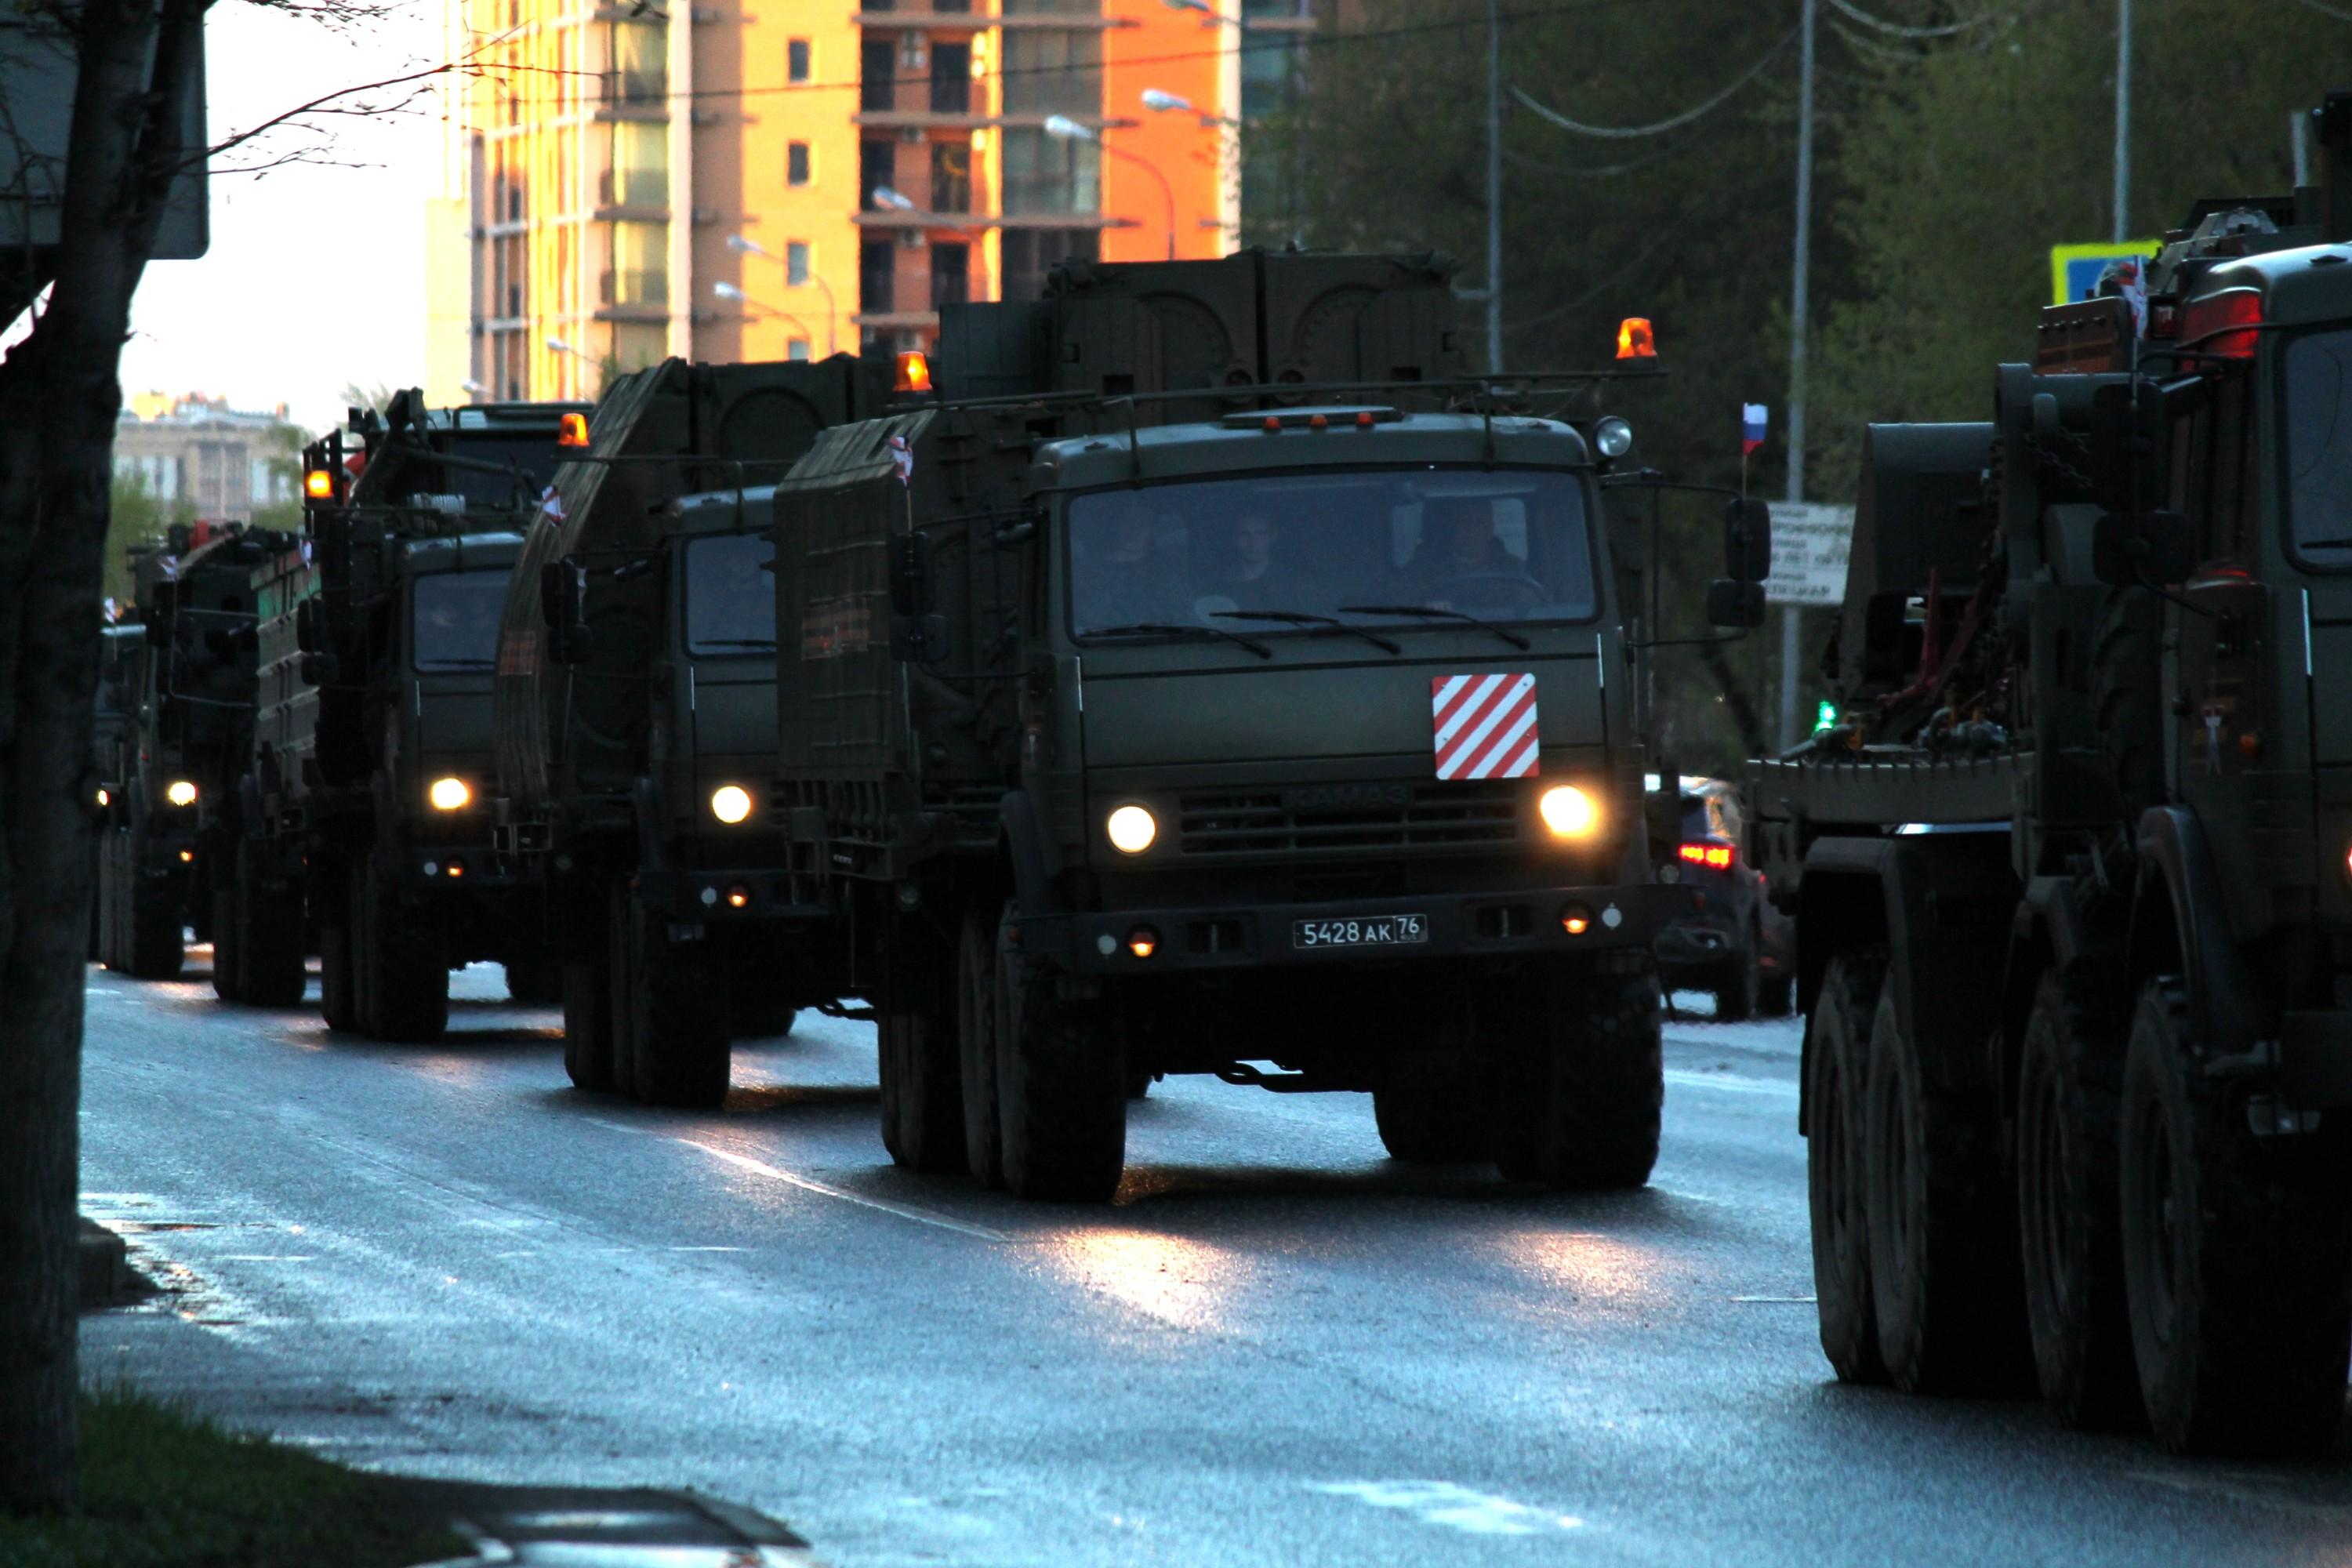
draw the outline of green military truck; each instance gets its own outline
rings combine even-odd
[[[100,963],[140,979],[168,979],[180,973],[189,929],[203,942],[213,939],[213,895],[221,877],[219,849],[252,739],[257,663],[257,620],[252,579],[268,563],[287,559],[299,542],[290,534],[201,522],[173,526],[162,545],[132,551],[134,594],[122,625],[112,631],[100,700],[121,714],[99,762],[96,945]]]
[[[823,428],[877,409],[888,388],[877,367],[845,355],[817,362],[695,366],[678,359],[620,379],[597,406],[583,447],[557,472],[550,501],[531,525],[503,610],[496,684],[498,842],[546,889],[551,961],[560,965],[568,1073],[575,1085],[666,1104],[715,1104],[728,1089],[732,1039],[787,1033],[797,1008],[834,1000],[824,966],[785,933],[821,916],[785,874],[782,837],[769,824],[763,797],[775,751],[775,635],[767,534],[771,487]]]
[[[1834,672],[1844,718],[1804,747],[1751,770],[1752,846],[1798,925],[1813,1253],[1822,1343],[1840,1376],[1919,1390],[1985,1390],[2034,1369],[2046,1401],[2074,1424],[2147,1423],[2174,1450],[2320,1452],[2335,1438],[2344,1410],[2352,1321],[2352,94],[2334,94],[2319,117],[2326,182],[2289,197],[2202,201],[2138,279],[2042,314],[2036,363],[2001,366],[1988,423],[1870,426]]]
[[[1387,1148],[1406,1161],[1496,1161],[1508,1175],[1565,1185],[1639,1185],[1656,1154],[1662,1086],[1654,935],[1691,895],[1653,881],[1642,805],[1644,752],[1633,718],[1639,662],[1619,619],[1598,481],[1631,437],[1622,421],[1570,423],[1517,411],[1507,390],[1459,379],[1444,258],[1249,253],[1209,262],[1062,268],[1042,301],[950,309],[942,323],[938,386],[883,418],[826,431],[775,491],[780,763],[768,804],[794,874],[835,916],[840,984],[880,1015],[883,1142],[902,1166],[967,1169],[1024,1197],[1101,1201],[1121,1179],[1128,1100],[1162,1073],[1202,1073],[1276,1090],[1369,1089]],[[1748,581],[1723,585],[1732,617],[1752,623],[1762,557],[1743,556]],[[1760,507],[1739,512],[1744,544],[1763,545]]]
[[[255,598],[264,605],[255,742],[238,783],[242,797],[215,904],[216,986],[225,998],[273,1006],[300,1003],[312,933],[320,959],[321,1012],[331,1027],[392,1041],[436,1039],[447,1026],[449,970],[473,960],[500,961],[518,1001],[552,1000],[536,889],[490,846],[491,686],[498,620],[521,537],[553,470],[563,418],[584,420],[584,405],[493,404],[435,410],[408,390],[380,414],[366,410],[305,452],[305,548],[256,574]]]

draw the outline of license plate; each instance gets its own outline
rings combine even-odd
[[[1421,913],[1410,913],[1339,920],[1302,920],[1294,922],[1294,948],[1299,949],[1397,946],[1422,943],[1427,941],[1426,918]]]

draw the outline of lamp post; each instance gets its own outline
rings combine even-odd
[[[726,242],[730,248],[739,253],[760,256],[786,268],[785,284],[789,288],[813,284],[820,289],[825,300],[828,324],[826,336],[828,357],[837,353],[836,325],[838,310],[834,293],[828,282],[813,268],[805,278],[797,282],[791,277],[789,264],[753,240],[740,235],[730,235]]]
[[[1224,127],[1239,127],[1243,122],[1236,118],[1199,110],[1192,101],[1182,96],[1154,88],[1146,88],[1140,94],[1141,101],[1147,109],[1156,112],[1179,111],[1195,113],[1202,129],[1215,129]]]
[[[792,313],[750,296],[737,285],[722,280],[715,280],[712,286],[714,294],[717,298],[742,305],[777,318],[797,328],[804,338],[813,340],[814,332],[804,321]]]
[[[1176,219],[1172,187],[1162,172],[1150,160],[1110,145],[1100,133],[1065,116],[1056,114],[1047,117],[1043,127],[1048,135],[1062,140],[1086,141],[1100,147],[1104,152],[1140,166],[1152,175],[1162,190],[1166,214],[1168,260],[1176,260]]]
[[[551,353],[579,360],[585,360],[587,356],[559,335],[549,334],[544,340],[545,347]]]

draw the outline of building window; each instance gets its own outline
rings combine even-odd
[[[611,167],[600,177],[600,205],[661,207],[667,206],[667,132],[665,125],[623,121],[613,126]]]
[[[966,42],[936,42],[930,47],[929,104],[933,113],[961,115],[970,112],[971,67],[971,46]]]
[[[810,247],[805,241],[792,241],[787,244],[785,260],[787,284],[793,286],[802,286],[808,283],[810,271]]]
[[[887,240],[864,242],[860,248],[860,313],[870,316],[891,313],[894,308],[895,243]]]
[[[895,83],[897,60],[897,46],[894,37],[866,37],[861,47],[860,110],[864,112],[890,112],[896,106]]]
[[[1041,299],[1050,268],[1065,260],[1097,260],[1099,257],[1099,233],[1090,229],[1006,229],[1001,238],[1000,295],[1007,302]]]
[[[667,328],[650,323],[616,323],[612,326],[611,365],[615,372],[624,374],[647,368],[661,363],[667,353]]]
[[[667,281],[667,226],[664,224],[619,222],[612,224],[612,267],[603,275],[600,303],[609,306],[666,307],[668,302]]]
[[[895,185],[895,144],[888,140],[866,139],[860,142],[860,169],[861,207],[871,211],[877,207],[874,194],[877,188]]]
[[[1003,106],[1005,114],[1062,114],[1076,117],[1094,117],[1103,112],[1101,34],[1095,30],[1026,29],[1006,32],[1003,48]]]
[[[1003,133],[1003,212],[1009,216],[1092,214],[1099,209],[1099,148],[1093,142],[1051,137],[1039,127],[1007,127]]]
[[[625,21],[611,23],[608,45],[611,68],[606,74],[604,94],[607,103],[659,106],[667,98],[667,43],[663,24],[656,21]]]
[[[811,44],[805,39],[788,40],[787,48],[788,81],[794,83],[804,83],[811,79]]]
[[[796,363],[805,363],[813,357],[810,340],[795,338],[789,341],[787,347],[787,360]]]
[[[808,185],[811,178],[809,144],[803,142],[793,142],[788,144],[787,169],[788,184],[795,187]]]
[[[930,247],[931,307],[935,311],[946,305],[965,303],[970,298],[969,282],[970,246],[961,242],[936,242]]]
[[[969,141],[934,142],[930,148],[931,174],[930,210],[940,213],[970,213],[971,153]]]

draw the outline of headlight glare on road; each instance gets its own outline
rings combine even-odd
[[[1538,812],[1548,830],[1556,838],[1583,838],[1591,836],[1598,826],[1599,814],[1595,803],[1586,792],[1572,784],[1559,784],[1545,790],[1538,799]]]
[[[446,812],[458,811],[469,805],[472,797],[469,786],[461,779],[451,776],[436,779],[428,787],[427,797],[434,809]]]
[[[713,814],[721,823],[731,826],[741,824],[751,816],[753,803],[750,793],[741,786],[730,784],[722,785],[714,790],[710,797],[710,806]]]
[[[1126,854],[1139,854],[1150,847],[1157,836],[1157,822],[1151,812],[1139,805],[1126,805],[1114,809],[1108,817],[1106,826],[1107,835],[1113,847]]]
[[[169,784],[164,793],[167,802],[173,805],[184,807],[194,804],[198,797],[197,788],[191,781],[176,780]]]

